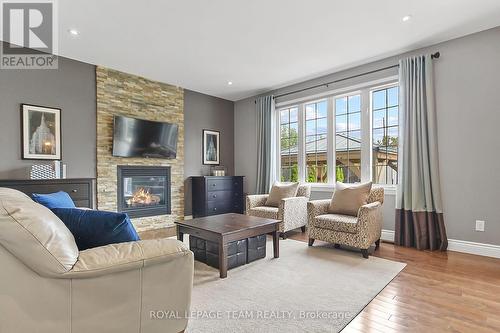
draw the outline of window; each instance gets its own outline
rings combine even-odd
[[[398,152],[398,108],[399,103],[398,96],[399,90],[395,77],[384,80],[383,86],[379,81],[354,88],[314,100],[305,98],[292,106],[277,106],[280,130],[278,169],[281,181],[296,181],[317,184],[333,184],[337,181],[352,183],[372,180],[375,184],[392,185],[397,184]]]
[[[306,182],[315,183],[327,183],[327,102],[326,100],[305,105],[305,132],[306,170]]]
[[[335,99],[335,145],[336,167],[336,180],[345,183],[355,183],[361,181],[361,97],[358,93],[357,95],[348,96]]]
[[[373,182],[380,184],[397,184],[398,153],[398,140],[399,136],[398,117],[399,111],[398,107],[399,103],[398,98],[399,90],[397,86],[383,89],[372,91],[372,132],[372,142]]]
[[[293,108],[284,109],[279,111],[280,123],[280,177],[281,181],[291,181],[295,182],[298,181],[298,165],[297,161],[298,153],[298,107],[291,107]]]

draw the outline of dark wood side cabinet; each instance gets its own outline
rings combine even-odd
[[[61,179],[39,180],[0,180],[0,187],[12,188],[20,191],[31,197],[31,194],[36,193],[46,194],[61,191],[67,192],[73,200],[77,207],[84,207],[94,209],[96,208],[96,201],[95,197],[96,193],[96,183],[94,178],[79,178],[77,179]]]
[[[192,178],[192,209],[194,218],[229,213],[238,213],[242,214],[244,210],[243,185],[243,176],[196,176]]]

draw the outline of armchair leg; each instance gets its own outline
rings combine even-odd
[[[304,227],[303,225],[301,228],[302,233],[305,233],[306,229],[305,225]]]
[[[378,250],[380,245],[380,239],[378,239],[375,243],[375,250]]]
[[[285,232],[281,232],[283,233],[280,233],[280,237],[281,236],[283,240],[287,239],[287,236]]]
[[[308,246],[313,246],[313,244],[315,240],[316,239],[310,238],[309,237]]]
[[[368,250],[366,249],[361,249],[362,256],[366,259],[370,258],[369,257]]]

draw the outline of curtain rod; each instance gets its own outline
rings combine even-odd
[[[274,99],[286,96],[313,89],[325,86],[326,87],[327,87],[332,84],[337,83],[351,79],[371,74],[390,69],[399,67],[399,64],[395,64],[397,65],[393,65],[362,73],[347,77],[328,82],[305,88],[304,88],[289,92],[274,96],[273,99]],[[440,52],[436,52],[432,54],[431,55],[431,59],[438,59],[440,56]]]

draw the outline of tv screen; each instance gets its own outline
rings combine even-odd
[[[176,159],[178,132],[178,125],[174,124],[152,121],[138,119],[120,116],[114,116],[113,156],[124,157],[138,157]]]

